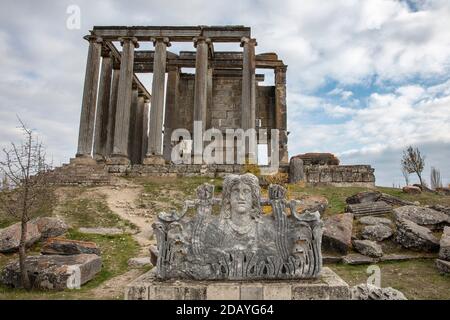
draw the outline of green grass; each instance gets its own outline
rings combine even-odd
[[[81,234],[71,229],[66,236],[70,239],[78,240],[91,241],[95,242],[100,247],[102,254],[103,267],[100,273],[96,275],[94,279],[84,285],[78,290],[66,290],[58,292],[44,291],[40,291],[34,290],[29,292],[25,290],[8,288],[4,286],[0,286],[0,300],[11,299],[96,299],[91,293],[92,289],[96,288],[105,281],[124,273],[128,270],[127,262],[129,258],[136,256],[139,252],[139,247],[129,234],[111,236],[93,235]],[[5,264],[5,260],[0,258],[0,264]],[[32,254],[37,254],[36,250],[33,250]],[[8,260],[18,255],[14,254]]]
[[[437,194],[429,192],[423,192],[418,195],[414,195],[403,193],[401,189],[384,187],[376,187],[380,191],[405,200],[413,202],[415,201],[419,201],[421,205],[429,205],[440,204],[446,206],[450,206],[450,196],[444,196]]]
[[[106,235],[84,234],[75,231],[80,227],[118,227],[124,229],[134,229],[138,227],[124,220],[123,220],[109,209],[104,198],[96,194],[89,193],[89,188],[84,188],[74,187],[67,191],[67,197],[60,204],[56,205],[53,214],[63,217],[72,227],[65,235],[66,238],[76,240],[91,241],[96,243],[100,247],[103,264],[101,272],[96,275],[94,279],[82,286],[80,290],[67,290],[58,292],[44,291],[28,291],[20,289],[12,289],[0,285],[0,300],[5,299],[95,299],[91,291],[97,287],[105,281],[122,274],[128,270],[127,260],[139,254],[140,247],[130,234],[116,235]],[[13,254],[0,254],[0,269],[10,261],[18,258],[17,252]],[[39,255],[42,244],[38,243],[27,250],[29,255]]]
[[[439,275],[433,259],[424,259],[422,260],[414,260],[399,262],[387,262],[376,264],[380,267],[381,275],[381,287],[392,287],[402,292],[409,299],[437,299],[450,300],[450,275]],[[368,266],[360,265],[355,266],[340,264],[327,265],[340,276],[351,286],[362,283],[365,283],[370,275],[366,271]]]
[[[113,227],[120,228],[124,230],[128,229],[137,230],[136,226],[128,221],[121,219],[120,217],[110,210],[103,195],[90,193],[88,188],[76,188],[75,190],[71,190],[74,194],[66,199],[56,208],[55,213],[56,214],[63,217],[72,227]]]

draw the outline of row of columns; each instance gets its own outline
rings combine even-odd
[[[135,37],[120,38],[123,52],[120,63],[115,61],[110,50],[104,44],[100,37],[86,36],[85,39],[89,41],[89,48],[87,62],[77,150],[76,158],[100,161],[107,160],[119,163],[139,163],[147,153],[148,127],[148,116],[150,99],[144,93],[139,91],[137,85],[133,80],[134,50],[139,46]]]
[[[154,58],[152,90],[152,104],[151,109],[148,101],[133,83],[134,49],[140,47],[135,37],[121,37],[122,52],[120,67],[116,65],[110,51],[106,49],[101,38],[94,36],[86,36],[85,39],[89,41],[89,48],[83,97],[78,144],[77,158],[90,158],[92,150],[95,160],[107,159],[115,164],[142,163],[146,164],[165,163],[162,154],[162,139],[164,111],[165,81],[167,48],[171,45],[168,37],[151,38],[155,48]],[[255,68],[255,39],[243,38],[241,44],[243,51],[242,100],[241,106],[242,126],[244,130],[256,127],[256,91]],[[193,39],[196,50],[196,62],[194,104],[194,121],[202,121],[204,127],[207,121],[208,92],[211,70],[208,66],[208,52],[211,39],[200,36]],[[283,127],[283,117],[285,117],[285,100],[283,110],[283,91],[277,89],[276,93],[280,91],[277,108],[282,110],[276,121],[278,127]],[[169,82],[177,81],[177,71],[171,74],[169,69]],[[167,129],[173,129],[170,123],[166,123]],[[169,108],[165,112],[177,112]],[[100,63],[102,68],[99,83]],[[147,116],[150,108],[150,120]]]

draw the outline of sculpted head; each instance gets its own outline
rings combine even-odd
[[[228,175],[225,179],[223,185],[222,214],[222,218],[229,218],[233,215],[249,215],[256,218],[261,212],[260,203],[260,189],[258,179],[257,177],[251,174],[245,174],[243,175]]]

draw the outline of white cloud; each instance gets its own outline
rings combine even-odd
[[[405,1],[387,0],[342,0],[319,2],[313,0],[276,2],[268,0],[230,2],[222,1],[208,1],[142,0],[130,2],[76,0],[81,9],[81,30],[66,30],[66,8],[75,2],[42,0],[38,3],[30,1],[16,1],[3,4],[0,13],[0,66],[2,73],[0,80],[0,140],[1,146],[17,136],[15,115],[19,114],[27,122],[41,133],[57,161],[66,161],[75,153],[87,48],[87,43],[82,38],[93,25],[207,25],[236,24],[252,26],[252,35],[258,39],[257,53],[275,51],[288,66],[288,118],[290,130],[290,149],[292,153],[304,151],[332,151],[347,156],[361,154],[381,155],[389,149],[411,143],[448,143],[450,139],[449,117],[450,111],[450,3],[446,0],[415,0],[414,11]],[[371,86],[374,82],[384,90],[372,92],[365,102],[354,91],[347,89],[347,85]],[[329,82],[336,83],[336,89],[324,94],[318,93],[321,86]],[[317,124],[322,115],[337,122]],[[190,43],[182,46],[174,45],[170,50],[194,48]],[[241,50],[236,43],[228,48]],[[438,83],[430,86],[423,83]]]

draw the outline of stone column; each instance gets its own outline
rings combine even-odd
[[[166,106],[164,126],[163,154],[165,161],[171,161],[171,154],[172,150],[171,137],[172,131],[177,128],[177,119],[179,116],[176,105],[177,101],[178,88],[179,78],[179,67],[168,67],[167,89],[166,98]]]
[[[145,98],[144,94],[140,92],[137,99],[136,119],[135,126],[134,137],[133,150],[134,160],[136,164],[142,164],[142,154],[143,120],[145,104]]]
[[[243,64],[242,87],[242,98],[241,109],[242,127],[245,131],[250,128],[255,128],[256,116],[256,98],[255,61],[255,46],[257,45],[256,40],[244,37],[242,40],[241,45],[243,48]]]
[[[202,121],[203,126],[203,130],[205,129],[207,116],[206,114],[207,110],[207,98],[208,76],[208,48],[210,41],[210,39],[203,37],[194,38],[194,45],[197,49],[196,54],[196,65],[195,78],[194,101],[194,121]]]
[[[212,118],[213,98],[213,68],[208,68],[207,83],[207,108],[206,115],[207,113],[206,122],[206,127],[204,128],[208,129],[212,128]]]
[[[116,116],[116,108],[117,102],[118,88],[120,72],[120,62],[115,60],[113,62],[113,72],[111,88],[110,100],[108,116],[107,137],[107,157],[110,157],[113,151],[114,143],[115,120]]]
[[[112,75],[112,59],[110,50],[105,46],[102,50],[102,63],[97,107],[95,127],[94,144],[93,154],[96,161],[105,161],[107,153],[107,134],[110,104],[111,83]]]
[[[91,155],[94,129],[98,79],[99,75],[102,40],[101,38],[94,36],[86,36],[83,38],[90,42],[86,67],[84,87],[80,120],[78,144],[76,158],[85,158],[88,162],[92,159]],[[89,162],[94,163],[94,160]]]
[[[142,148],[141,153],[142,154],[141,158],[144,159],[146,155],[148,148],[148,138],[149,118],[150,104],[150,100],[147,96],[144,100],[143,122]]]
[[[288,141],[286,103],[286,76],[287,66],[284,66],[275,68],[275,128],[279,130],[279,158],[280,164],[289,164],[288,151],[288,147],[287,143]]]
[[[136,84],[134,82],[132,88],[132,93],[130,113],[129,123],[128,144],[128,151],[129,159],[133,165],[136,163],[136,154],[134,153],[136,142],[136,136],[137,116],[138,96],[139,92]]]
[[[193,123],[195,127],[195,121],[201,121],[201,125],[200,127],[203,133],[206,127],[207,114],[206,116],[207,108],[207,96],[208,74],[208,48],[210,41],[210,39],[203,37],[194,38],[194,45],[196,48],[196,63],[194,95],[194,100]],[[203,141],[200,145],[196,144],[195,133],[195,129],[193,128],[194,137],[193,152],[195,164],[202,164],[203,145]]]
[[[242,86],[241,116],[241,125],[243,130],[256,129],[256,88],[255,69],[256,65],[255,60],[255,47],[257,44],[256,39],[244,37],[241,41],[241,47],[243,47],[243,63]],[[250,162],[257,163],[257,143],[251,151],[246,139],[246,157]]]
[[[118,87],[118,92],[116,110],[116,114],[114,140],[113,152],[110,160],[112,164],[129,164],[128,153],[128,137],[129,131],[130,111],[132,95],[133,70],[134,58],[134,49],[139,47],[136,37],[126,37],[121,39],[122,51],[120,70],[120,75]]]
[[[165,162],[162,156],[162,135],[164,107],[164,90],[166,66],[166,49],[170,44],[169,39],[165,37],[160,37],[156,38],[152,38],[155,48],[153,71],[152,96],[152,105],[150,113],[150,128],[147,154],[143,162],[145,164],[164,164]]]

